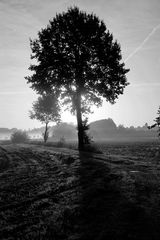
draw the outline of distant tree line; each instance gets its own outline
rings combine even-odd
[[[151,130],[153,131],[149,131],[147,127],[149,125],[145,124],[143,125],[145,126],[133,127],[134,126],[129,127],[125,127],[122,125],[117,126],[112,119],[103,119],[105,120],[100,120],[89,124],[89,128],[87,131],[88,136],[94,141],[95,140],[99,140],[103,139],[112,138],[116,140],[118,138],[124,137],[133,138],[133,137],[137,138],[137,140],[140,138],[156,138],[156,133],[157,129],[155,128]],[[77,130],[76,125],[62,122],[62,123],[57,124],[56,126],[52,126],[49,130],[50,134],[50,138],[54,141],[58,141],[62,138],[64,138],[67,140],[76,140],[77,138]],[[37,133],[35,132],[37,131],[33,129],[30,133],[34,135]],[[36,132],[38,133],[42,132],[42,129],[40,129]]]
[[[109,118],[110,119],[106,119],[93,122],[89,125],[89,129],[87,130],[87,134],[89,135],[91,139],[95,140],[99,140],[111,137],[114,137],[116,140],[116,137],[134,136],[138,138],[139,137],[144,137],[148,138],[157,136],[157,131],[159,130],[158,126],[155,126],[155,127],[148,130],[149,127],[147,123],[143,126],[133,127],[135,126],[127,127],[126,127],[122,125],[116,125],[113,120]],[[63,122],[61,122],[54,126],[49,125],[51,126],[48,128],[48,137],[54,141],[58,141],[63,137],[67,140],[76,140],[77,138],[77,130],[76,125]],[[30,129],[27,131],[28,135],[32,138],[37,139],[41,138],[43,132],[43,136],[44,138],[45,127],[46,126],[39,128]],[[19,131],[16,129],[0,128],[0,137],[7,136],[9,137],[12,133]]]

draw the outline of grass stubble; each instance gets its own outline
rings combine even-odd
[[[116,144],[110,144],[106,143],[98,146],[102,153],[93,153],[90,148],[89,152],[78,152],[77,150],[64,148],[56,148],[51,145],[47,146],[32,144],[5,144],[0,146],[0,239],[57,239],[103,240],[107,239],[114,240],[129,239],[137,240],[142,239],[149,240],[153,239],[160,240],[160,230],[159,226],[160,218],[160,154],[159,145],[154,143]]]

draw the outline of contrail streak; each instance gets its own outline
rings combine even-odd
[[[130,54],[129,55],[125,60],[124,62],[126,62],[132,57],[139,51],[140,51],[145,44],[150,38],[157,30],[158,29],[160,28],[160,24],[157,25],[157,26],[152,29],[152,30],[143,41],[134,51]]]

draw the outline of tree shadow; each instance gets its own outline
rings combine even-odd
[[[50,154],[46,151],[37,153],[26,148],[19,149],[17,148],[8,157],[8,161],[13,158],[13,164],[17,161],[18,165],[13,165],[9,175],[2,175],[1,182],[1,191],[3,198],[1,200],[0,213],[2,217],[0,233],[0,239],[24,239],[67,240],[126,240],[160,240],[160,231],[159,227],[160,217],[158,193],[159,182],[153,182],[149,183],[147,174],[145,182],[141,176],[140,181],[128,183],[127,177],[124,179],[119,169],[124,167],[123,163],[119,161],[119,168],[116,164],[112,169],[112,163],[106,160],[104,155],[96,154],[89,152],[72,152],[73,156],[70,154],[59,152]],[[2,151],[1,157],[8,156],[7,152]],[[149,190],[151,199],[148,200]],[[7,196],[15,196],[11,199]],[[17,169],[22,170],[18,172]]]
[[[78,220],[79,231],[79,237],[76,239],[86,240],[90,239],[95,240],[104,240],[108,239],[112,240],[131,239],[137,240],[142,239],[148,240],[155,239],[159,240],[160,233],[153,224],[152,220],[143,207],[144,206],[137,205],[137,203],[131,199],[127,198],[121,188],[121,180],[122,176],[118,173],[114,173],[106,162],[94,157],[92,153],[79,152],[80,164],[80,168],[76,171],[80,178],[81,193],[80,212]]]

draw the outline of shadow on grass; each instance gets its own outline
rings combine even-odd
[[[125,239],[136,240],[143,239],[147,240],[156,239],[156,240],[160,239],[159,221],[160,219],[155,216],[151,216],[147,211],[143,205],[145,205],[145,202],[137,203],[136,199],[130,199],[126,196],[124,191],[121,191],[121,176],[117,174],[112,173],[110,169],[105,162],[100,161],[93,158],[91,154],[84,153],[80,153],[80,157],[81,165],[77,172],[80,177],[81,193],[81,205],[79,222],[80,230],[80,235],[82,236],[76,239],[86,240],[90,239],[95,240],[120,240]]]
[[[0,239],[23,239],[27,240],[31,239],[58,240],[150,240],[160,240],[160,234],[159,221],[160,223],[159,178],[154,178],[146,172],[132,181],[129,175],[125,179],[119,168],[124,172],[123,164],[115,165],[113,170],[108,162],[104,160],[104,156],[87,152],[74,153],[75,155],[60,152],[52,153],[47,150],[38,152],[37,149],[33,149],[20,147],[14,147],[10,152],[2,148],[1,157],[12,163],[8,171],[0,176],[0,188],[1,192],[0,199]]]

